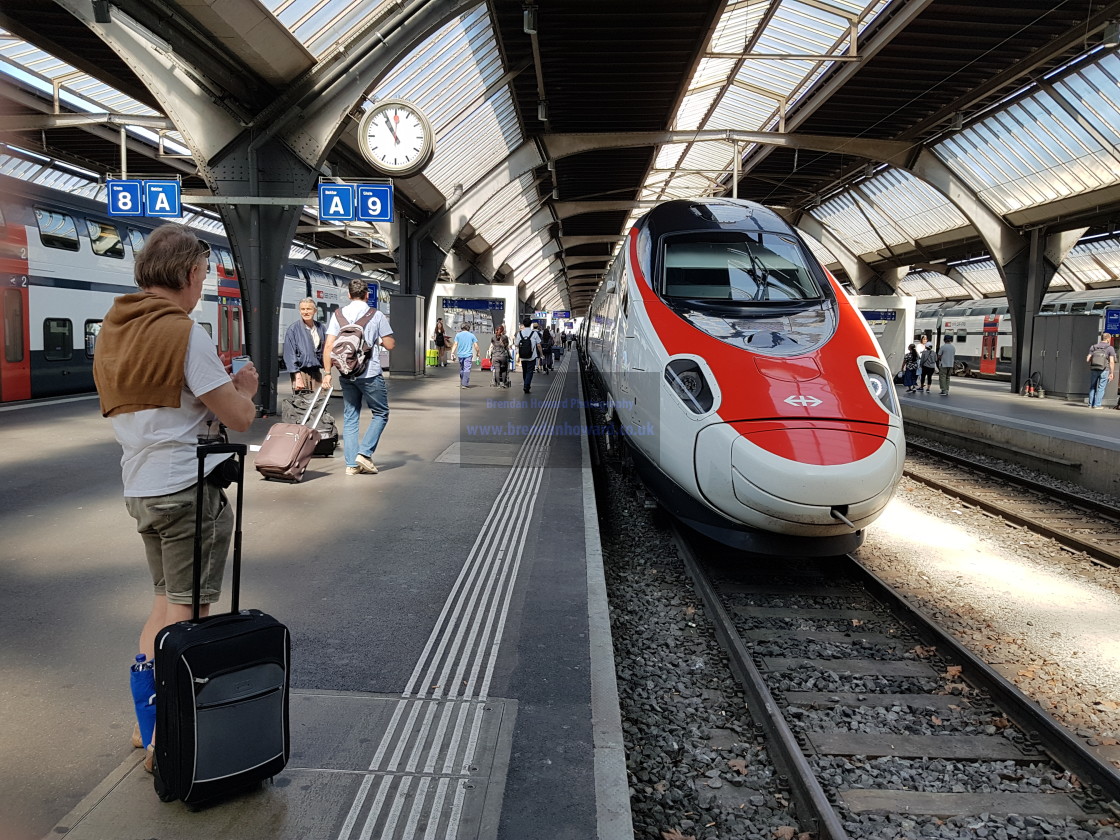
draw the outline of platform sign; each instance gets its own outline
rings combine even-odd
[[[535,311],[533,317],[534,320],[547,320],[549,316],[549,311]]]
[[[144,212],[142,200],[143,181],[139,180],[116,180],[107,182],[108,198],[108,206],[107,211],[109,216],[143,216]]]
[[[394,189],[392,184],[357,185],[357,219],[369,222],[392,222],[394,217]]]
[[[142,182],[144,186],[145,215],[151,217],[177,217],[181,216],[180,182],[176,180],[146,180]]]
[[[870,322],[879,321],[895,321],[897,318],[897,312],[893,310],[878,311],[872,310],[861,311],[865,319]]]
[[[1104,331],[1114,335],[1120,334],[1120,309],[1110,308],[1106,308],[1105,312],[1104,327]]]
[[[552,318],[555,320],[569,319],[571,316],[570,311],[566,310],[557,310],[552,312]]]
[[[353,185],[341,184],[320,184],[318,189],[319,207],[319,221],[351,221],[355,219],[355,191]]]

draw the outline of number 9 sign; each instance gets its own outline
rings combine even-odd
[[[358,185],[357,190],[357,218],[362,221],[377,222],[393,222],[393,186],[389,184],[374,184],[372,185]]]

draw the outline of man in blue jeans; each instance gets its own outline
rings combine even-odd
[[[1106,389],[1114,374],[1117,355],[1111,343],[1111,334],[1106,332],[1101,335],[1101,340],[1090,347],[1086,360],[1090,365],[1090,371],[1089,404],[1090,408],[1099,409],[1103,407],[1103,401]]]
[[[392,328],[386,316],[379,311],[374,311],[373,316],[364,326],[365,340],[372,348],[367,366],[364,372],[355,377],[341,377],[344,404],[343,447],[347,475],[374,474],[379,471],[371,459],[389,417],[387,391],[380,362],[380,347],[391,351],[395,345]],[[348,284],[350,303],[339,310],[348,324],[352,324],[367,314],[371,308],[366,302],[369,290],[365,280],[355,279]],[[338,319],[333,313],[327,329],[323,355],[325,370],[322,384],[326,389],[332,386],[331,352],[341,329]],[[360,417],[363,403],[371,410],[372,418],[369,426],[359,442]]]
[[[469,387],[471,369],[473,359],[479,355],[479,347],[476,336],[469,329],[469,324],[463,323],[459,332],[454,339],[454,350],[459,367],[461,383],[459,387],[464,389]]]

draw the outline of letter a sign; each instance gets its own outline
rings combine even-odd
[[[355,194],[353,185],[325,184],[320,184],[318,189],[319,199],[319,220],[324,221],[342,221],[355,220]]]
[[[152,217],[177,217],[181,216],[180,201],[180,186],[178,181],[167,181],[147,180],[143,182],[145,194],[145,215]]]

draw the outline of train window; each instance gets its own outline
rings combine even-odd
[[[1093,311],[1102,311],[1108,307],[1111,301],[1103,300],[1100,301],[1094,301],[1091,307]]]
[[[143,231],[133,228],[128,228],[128,239],[134,253],[139,253],[143,248],[146,241],[146,236]]]
[[[716,239],[712,234],[665,237],[664,268],[664,292],[666,296],[705,300],[730,300],[742,302],[778,302],[820,300],[822,293],[804,262],[800,250],[792,239],[773,234],[763,234],[753,237]]]
[[[207,322],[198,322],[200,326],[204,329],[211,338],[213,338],[213,327],[211,323]]]
[[[1070,308],[1070,312],[1082,312],[1086,311],[1088,305],[1087,302],[1082,301],[1080,302],[1074,302]]]
[[[1055,312],[1055,304],[1050,303],[1048,304],[1043,304],[1040,309],[1040,313]]]
[[[955,331],[955,334],[959,339],[964,340],[968,334],[967,329],[963,328],[960,328]]]
[[[1005,314],[1009,314],[1009,306],[1000,306],[995,309],[994,314],[998,314],[1002,315]]]
[[[233,272],[235,269],[234,261],[231,252],[224,248],[216,248],[215,253],[217,258],[220,262],[226,272]]]
[[[1069,303],[1062,303],[1057,305],[1057,312],[1064,312],[1068,311]]]
[[[73,325],[69,319],[57,318],[46,318],[43,323],[43,337],[44,357],[45,361],[63,361],[71,359],[73,355]]]
[[[114,225],[106,223],[92,221],[87,219],[86,223],[89,236],[94,253],[100,256],[107,256],[117,258],[124,258],[125,249],[118,230]]]
[[[3,303],[5,362],[14,363],[22,362],[24,358],[24,310],[22,292],[17,289],[5,289]]]
[[[240,307],[234,307],[230,308],[230,317],[231,347],[239,353],[242,352],[241,327],[241,312]]]
[[[36,208],[35,214],[42,244],[47,247],[73,251],[79,251],[79,241],[76,224],[73,218],[68,215],[47,210]]]
[[[4,216],[2,208],[0,208],[0,227],[6,227],[5,217]]]
[[[86,357],[92,359],[95,353],[97,339],[102,327],[102,320],[86,320],[84,331]]]
[[[965,315],[965,308],[954,308],[946,311],[942,313],[944,317],[950,317],[961,316]]]
[[[218,310],[218,347],[219,353],[228,353],[229,347],[228,305],[219,305]]]

